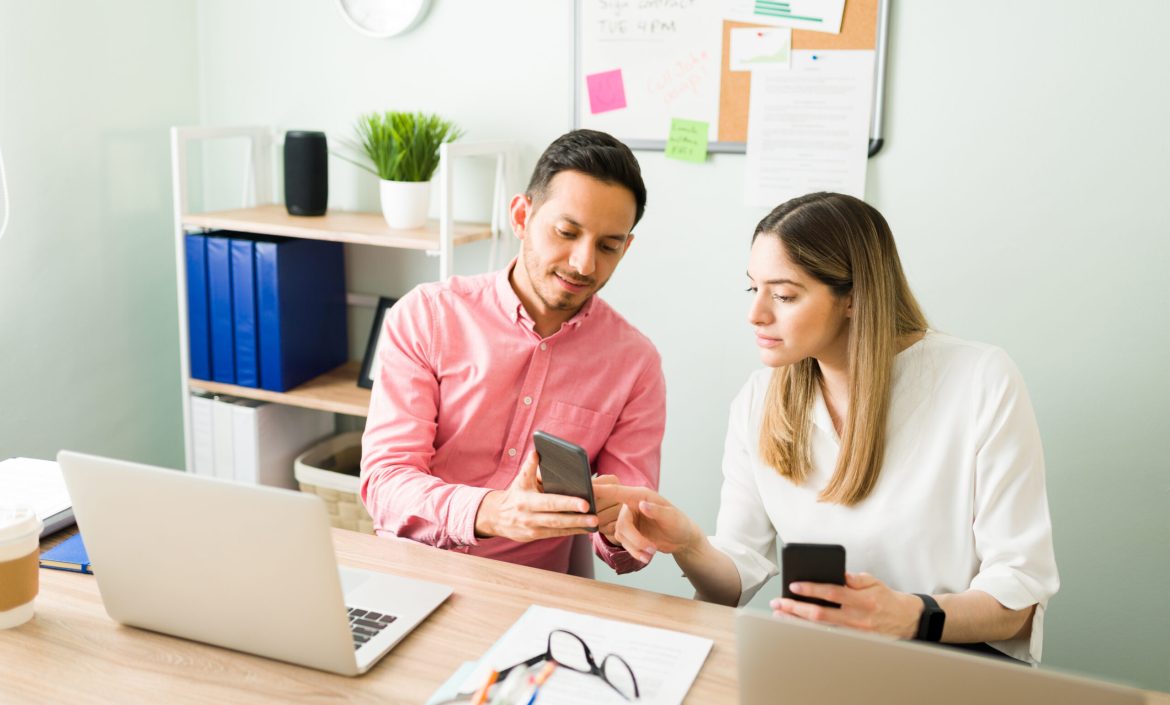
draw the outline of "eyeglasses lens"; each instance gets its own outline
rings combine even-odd
[[[629,668],[624,661],[611,655],[606,657],[600,667],[606,680],[627,699],[634,700],[637,696],[634,677]]]
[[[590,674],[591,670],[584,643],[572,635],[561,631],[551,633],[549,640],[549,650],[552,657],[559,665],[574,670]]]

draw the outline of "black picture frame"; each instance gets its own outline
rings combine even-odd
[[[378,362],[380,349],[383,341],[383,332],[385,325],[385,317],[390,308],[396,303],[398,299],[387,297],[380,297],[371,327],[361,368],[357,382],[358,386],[367,389],[371,389],[379,370]]]

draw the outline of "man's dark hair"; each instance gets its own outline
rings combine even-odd
[[[551,179],[563,171],[577,171],[608,184],[615,184],[626,188],[633,194],[636,204],[635,226],[643,216],[647,197],[638,162],[628,147],[607,133],[585,129],[578,129],[565,134],[553,141],[540,157],[534,169],[526,193],[536,206],[545,199]]]

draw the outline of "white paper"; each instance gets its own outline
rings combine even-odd
[[[734,28],[730,30],[729,67],[730,71],[781,70],[789,70],[791,61],[791,30],[787,28]]]
[[[537,605],[532,605],[493,646],[480,661],[476,669],[464,682],[460,690],[466,692],[474,691],[485,681],[491,669],[499,670],[546,652],[549,631],[566,628],[585,641],[599,663],[607,654],[616,653],[626,660],[635,674],[641,694],[640,703],[662,705],[680,705],[703,664],[713,644],[712,640],[684,633],[611,620]],[[581,674],[565,668],[557,668],[541,689],[538,701],[562,705],[625,704],[624,700],[598,677]]]
[[[0,462],[0,504],[18,504],[30,506],[38,517],[43,521],[62,511],[70,509],[71,503],[65,483],[58,462],[24,458],[13,458]]]
[[[845,0],[727,0],[726,18],[737,21],[839,34]]]
[[[817,191],[832,191],[864,198],[873,84],[874,51],[792,51],[792,70],[785,72],[752,72],[745,178],[745,203],[750,206],[774,207],[791,198]]]
[[[580,34],[582,49],[579,93],[586,106],[581,112],[581,126],[625,137],[665,137],[670,127],[670,119],[675,117],[708,122],[710,141],[717,139],[722,48],[722,0],[672,0],[667,2],[636,0],[583,0],[581,4]],[[586,77],[611,70],[621,69],[627,108],[590,115]]]

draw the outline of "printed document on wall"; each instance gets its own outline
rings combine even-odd
[[[750,206],[774,207],[793,197],[816,191],[833,191],[864,198],[874,73],[874,51],[792,51],[792,70],[785,72],[752,72],[747,147],[745,201]]]

